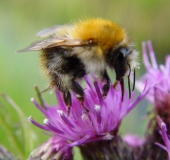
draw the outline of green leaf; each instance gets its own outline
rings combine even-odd
[[[34,131],[33,131],[27,118],[20,108],[8,95],[4,94],[1,94],[14,110],[16,114],[17,117],[18,115],[19,124],[21,133],[23,133],[23,136],[19,136],[13,128],[14,128],[13,123],[8,121],[5,116],[7,113],[5,114],[5,108],[3,107],[4,109],[1,109],[0,114],[0,122],[4,129],[4,130],[8,136],[9,139],[11,144],[15,150],[19,158],[20,157],[22,159],[26,159],[32,150],[34,149],[35,145],[34,145],[37,139],[37,137]]]

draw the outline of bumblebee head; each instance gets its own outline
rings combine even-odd
[[[133,51],[130,47],[126,47],[122,46],[115,49],[110,50],[108,54],[107,55],[107,62],[109,66],[109,67],[114,69],[116,74],[116,80],[118,81],[122,80],[120,79],[125,76],[128,71],[130,72],[132,67],[133,67],[133,64],[131,63],[133,55]]]

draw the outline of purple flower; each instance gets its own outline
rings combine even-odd
[[[152,115],[148,125],[148,132],[150,136],[146,137],[151,144],[152,141],[156,142],[156,144],[162,148],[167,151],[169,159],[170,160],[170,143],[168,134],[170,133],[170,103],[170,55],[167,56],[165,61],[165,65],[162,64],[158,66],[152,46],[151,42],[149,40],[148,42],[144,42],[142,43],[143,53],[143,64],[145,65],[146,71],[146,72],[140,79],[136,84],[137,88],[141,91],[142,88],[145,84],[146,79],[147,81],[148,86],[153,85],[153,89],[152,87],[146,96],[146,97],[152,104],[154,107],[152,111]],[[164,140],[165,146],[163,144],[162,139]],[[161,156],[164,157],[164,153],[162,153]],[[149,52],[147,54],[147,47]],[[161,131],[159,132],[159,128],[161,128]],[[162,138],[158,135],[161,134]],[[157,150],[157,153],[159,153],[159,150]],[[153,148],[154,150],[154,145]]]
[[[42,144],[34,150],[32,151],[28,160],[38,160],[42,159],[40,160],[55,159],[59,159],[61,156],[63,160],[66,159],[70,159],[71,156],[72,158],[72,153],[71,148],[66,145],[67,142],[59,137],[52,137],[44,143]]]
[[[136,147],[140,147],[145,143],[145,139],[133,134],[128,134],[123,137],[124,142],[125,142],[130,146],[135,148]]]
[[[160,133],[165,144],[165,146],[159,143],[156,143],[156,144],[166,151],[167,151],[168,155],[168,160],[170,160],[170,144],[169,135],[167,135],[167,129],[166,125],[159,116],[158,118],[157,116],[157,121],[159,126],[161,130],[160,129]]]
[[[84,106],[89,112],[85,111],[80,102],[77,100],[76,95],[72,94],[72,105],[69,116],[67,118],[67,107],[63,101],[61,93],[57,90],[55,91],[58,102],[58,106],[51,106],[51,107],[44,103],[44,107],[43,107],[37,103],[33,98],[32,101],[35,105],[45,116],[44,123],[43,125],[38,123],[31,118],[28,119],[35,125],[41,129],[50,133],[51,138],[50,141],[54,139],[56,140],[52,149],[56,148],[56,153],[58,150],[57,143],[62,144],[60,148],[61,153],[63,151],[62,148],[68,149],[74,146],[78,146],[83,144],[100,140],[111,140],[117,133],[120,124],[122,120],[144,97],[147,93],[149,89],[146,89],[146,84],[140,95],[134,101],[134,92],[129,100],[128,91],[125,91],[123,102],[121,99],[122,94],[119,83],[116,90],[112,86],[107,96],[104,100],[101,93],[102,84],[96,82],[93,84],[91,79],[87,76],[85,78],[86,84],[86,88],[84,89],[85,95]]]
[[[143,62],[145,66],[146,70],[146,72],[140,79],[137,83],[137,87],[140,91],[144,85],[144,83],[147,79],[148,86],[153,85],[155,85],[153,87],[148,93],[146,97],[151,102],[154,107],[154,111],[156,111],[156,115],[159,115],[161,119],[165,122],[168,128],[168,133],[170,133],[170,128],[169,130],[170,122],[170,111],[169,113],[170,107],[170,62],[170,56],[169,54],[166,58],[165,65],[158,65],[156,61],[155,55],[150,41],[146,42],[148,43],[143,42],[142,44],[143,50]],[[149,53],[149,58],[147,52],[147,47],[148,45]],[[150,62],[149,60],[150,58]]]
[[[169,54],[166,58],[166,60],[165,65],[158,65],[156,61],[155,54],[152,47],[151,41],[146,42],[148,43],[144,42],[142,43],[143,55],[143,63],[146,69],[146,74],[144,74],[136,84],[137,87],[141,92],[145,83],[146,79],[147,81],[148,86],[155,84],[155,86],[149,92],[146,97],[155,107],[162,107],[162,105],[169,105],[170,108],[170,101],[166,101],[169,99],[170,99],[170,80],[169,82],[170,76],[170,58]],[[147,48],[148,46],[149,53],[147,53]],[[162,104],[165,103],[167,104]],[[148,56],[149,54],[149,58]]]

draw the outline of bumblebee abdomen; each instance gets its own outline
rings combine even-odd
[[[80,69],[84,69],[84,66],[80,59],[75,55],[71,55],[70,52],[72,52],[72,50],[60,48],[58,47],[54,47],[52,48],[48,48],[44,50],[43,51],[40,56],[40,64],[41,68],[45,71],[46,74],[51,75],[55,74],[60,75],[70,75],[70,76],[76,72],[76,71]]]

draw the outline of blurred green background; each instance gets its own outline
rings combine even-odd
[[[119,23],[126,29],[131,40],[136,44],[136,48],[141,52],[141,42],[149,39],[152,40],[157,59],[159,63],[164,63],[164,58],[166,54],[170,53],[170,10],[169,12],[170,4],[170,0],[159,1],[161,0],[121,0],[117,1],[113,0],[66,0],[10,0],[1,0],[0,3],[0,92],[3,92],[9,95],[20,107],[26,115],[26,117],[32,116],[32,117],[40,122],[43,122],[43,117],[30,101],[30,97],[37,97],[33,88],[35,84],[39,86],[40,89],[44,89],[47,85],[47,81],[40,72],[38,64],[38,60],[39,52],[16,53],[16,51],[27,46],[32,42],[39,39],[35,37],[37,31],[58,24],[66,24],[76,20],[82,19],[88,17],[102,17]],[[124,125],[121,129],[121,133],[124,134],[130,132],[136,133],[140,135],[144,132],[144,123],[141,119],[145,112],[144,102],[142,102],[126,119],[123,123]],[[4,128],[0,126],[0,144],[2,144],[11,151],[13,150],[8,137],[4,131]],[[18,118],[16,112],[8,107],[6,118],[10,117],[15,125],[17,125]],[[39,141],[37,141],[34,147],[49,138],[40,131],[33,126],[31,126],[39,136]],[[49,104],[56,104],[55,96],[47,92],[43,94],[43,96]],[[141,64],[141,68],[137,73],[137,77],[144,73],[142,63]],[[7,105],[5,101],[1,99],[3,105]],[[140,61],[142,59],[140,53]]]

